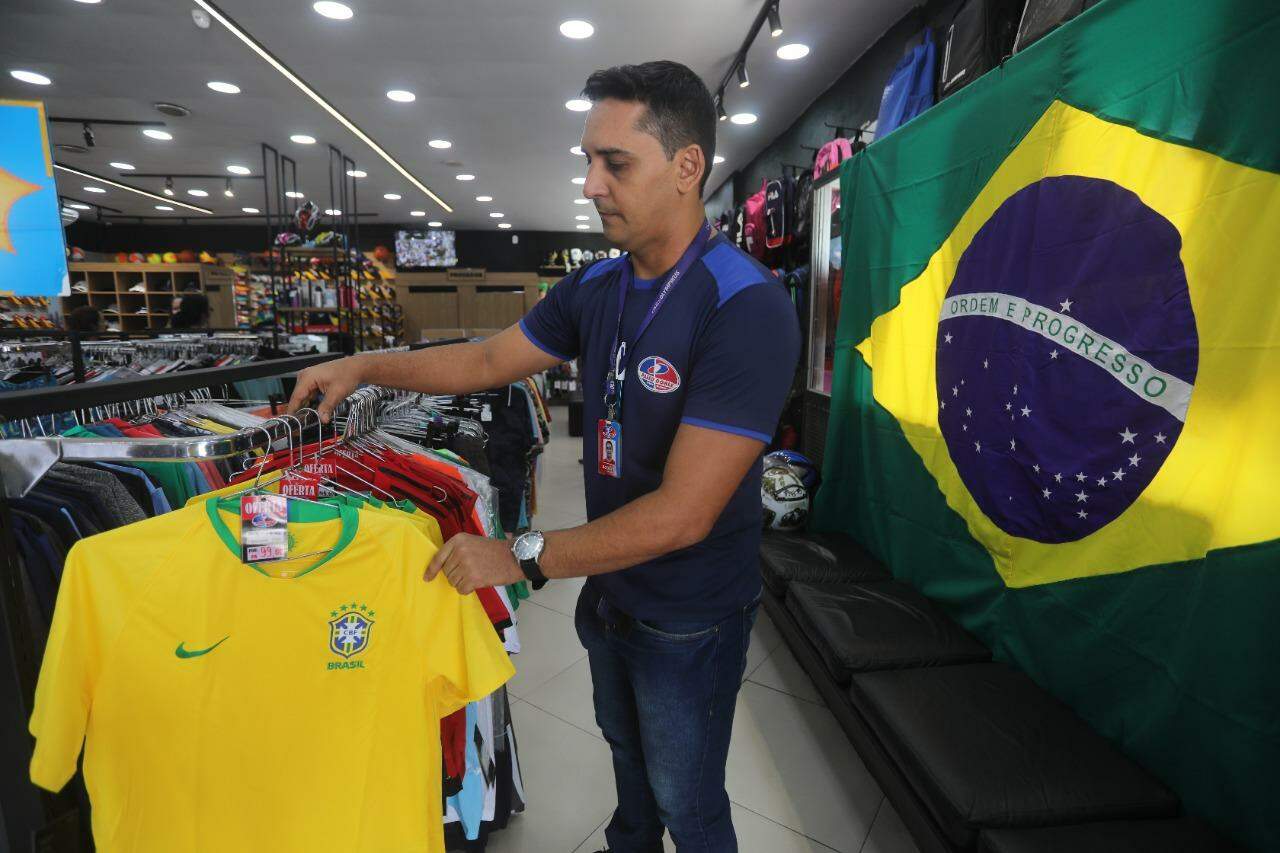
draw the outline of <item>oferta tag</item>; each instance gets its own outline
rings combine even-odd
[[[247,563],[271,562],[286,559],[288,552],[288,498],[282,495],[268,494],[255,494],[241,496],[241,550],[242,562]]]

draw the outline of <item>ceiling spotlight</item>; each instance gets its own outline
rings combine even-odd
[[[242,176],[251,174],[251,169],[245,166],[236,164],[229,164],[226,168],[227,171],[233,174]]]
[[[493,201],[493,197],[489,195],[479,195],[475,197],[475,201],[484,203]]]
[[[566,20],[560,24],[559,29],[562,35],[571,39],[585,39],[591,37],[594,33],[594,27],[591,23],[581,20]]]
[[[101,187],[93,186],[83,186],[84,191],[97,194],[105,193],[107,191]]]
[[[190,110],[184,106],[167,102],[154,102],[153,107],[159,112],[172,117],[183,118],[190,115]]]
[[[286,197],[296,199],[304,198],[305,194],[301,192],[297,191],[288,191],[284,193]]]
[[[313,136],[302,134],[295,134],[290,136],[290,140],[295,143],[308,145],[315,144],[316,140]]]
[[[44,75],[32,71],[16,69],[9,72],[12,77],[20,81],[35,85],[46,86],[51,84],[51,79]]]
[[[440,221],[433,220],[428,222],[427,225],[430,227],[437,228],[442,227],[443,223]]]
[[[68,207],[79,210],[91,210],[92,208],[88,205],[81,203],[71,203]]]
[[[320,2],[313,3],[313,10],[325,17],[336,20],[348,20],[352,18],[354,14],[353,10],[348,6],[342,3],[331,0],[320,0]]]
[[[342,211],[339,209],[329,208],[324,211],[326,215],[331,216],[338,216],[342,215]]]
[[[780,17],[778,4],[774,3],[769,9],[768,14],[771,36],[776,38],[783,34],[783,29]]]
[[[421,210],[412,210],[409,215],[416,217],[424,217],[426,214],[426,212]]]
[[[456,180],[461,181],[471,181],[475,179],[475,175],[467,173],[462,173],[455,176]]]
[[[386,97],[391,100],[402,103],[410,103],[416,100],[416,95],[411,91],[394,89],[386,92]]]
[[[573,218],[578,221],[589,221],[589,216],[585,215],[577,215]]]
[[[91,148],[95,146],[95,137],[90,124],[91,123],[85,122],[82,126],[84,142],[87,147]]]
[[[428,141],[428,145],[432,148],[442,150],[452,148],[452,142],[444,139],[433,139]]]
[[[580,186],[585,184],[587,178],[579,176],[571,179],[571,183],[575,184]]]
[[[716,108],[719,121],[725,121],[728,117],[723,105],[723,91],[716,96]]]
[[[356,169],[346,171],[347,176],[355,178],[363,178],[367,177],[367,173],[365,171]]]
[[[724,163],[726,158],[720,155],[715,155],[713,158],[713,165],[718,165]]]
[[[741,113],[736,113],[729,118],[731,122],[738,125],[749,125],[755,123],[759,117],[753,113],[743,112]]]
[[[397,201],[401,199],[401,195],[394,193],[385,193],[383,196],[384,199],[391,201]]]
[[[737,71],[739,83],[739,88],[746,88],[750,85],[750,81],[744,61],[743,63],[739,64]]]
[[[114,161],[108,164],[113,168],[124,171],[130,171],[135,169],[135,166],[126,162]]]
[[[586,224],[579,224],[575,227],[579,230],[589,230],[591,225]]]
[[[511,223],[502,222],[497,225],[501,229],[509,229],[512,227]]]
[[[800,43],[790,43],[779,47],[775,54],[781,59],[791,61],[802,59],[809,54],[810,50],[807,45]]]
[[[501,212],[490,212],[489,215],[490,218],[499,219],[504,218],[505,214]]]
[[[242,207],[242,212],[249,214],[255,214],[259,213],[259,209],[252,207]]]
[[[234,198],[234,194],[231,183],[231,179],[227,178],[225,183],[224,196],[228,198]]]
[[[590,203],[590,200],[585,198],[577,198],[573,200],[574,204],[579,205],[585,205]]]
[[[208,88],[216,92],[226,94],[239,94],[241,90],[239,86],[228,82],[215,81],[211,81],[206,84]]]
[[[174,196],[173,181],[171,177],[166,177],[164,189],[163,194],[170,197]]]
[[[585,156],[585,153],[580,146],[573,146],[570,150],[571,153],[577,156]]]
[[[170,212],[174,210],[173,206],[165,205],[154,205],[155,209],[159,211]]]
[[[202,198],[208,196],[208,192],[202,189],[193,188],[187,191],[189,195],[196,197]]]
[[[169,141],[173,139],[172,134],[166,131],[152,128],[147,128],[142,131],[143,135],[155,140],[164,141]]]
[[[565,106],[568,110],[576,112],[584,112],[590,110],[592,106],[591,101],[580,98],[574,98],[565,102]]]

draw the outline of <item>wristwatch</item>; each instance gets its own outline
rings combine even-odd
[[[521,535],[514,540],[511,550],[526,577],[531,583],[535,591],[541,589],[548,580],[541,570],[538,561],[545,547],[545,539],[542,531],[531,531]]]

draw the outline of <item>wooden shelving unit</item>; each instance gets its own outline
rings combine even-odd
[[[105,324],[118,323],[121,331],[140,331],[167,327],[174,299],[192,286],[209,298],[212,313],[211,326],[230,326],[234,321],[234,274],[227,268],[197,263],[153,264],[90,262],[74,262],[68,265],[73,294],[62,298],[63,315],[85,303],[99,309]],[[75,285],[87,282],[87,291],[79,292]]]

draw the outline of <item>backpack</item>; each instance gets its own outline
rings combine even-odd
[[[790,218],[793,238],[793,243],[797,249],[807,249],[810,241],[810,236],[813,199],[813,175],[807,171],[800,174],[795,183],[795,188],[792,194],[792,214]]]
[[[787,223],[786,204],[783,182],[779,178],[765,181],[763,189],[765,197],[764,210],[764,240],[766,249],[773,250],[781,248],[786,241],[786,227]]]
[[[747,252],[758,259],[763,259],[765,255],[765,191],[762,183],[762,188],[747,198],[744,206],[743,227],[743,238]]]
[[[999,64],[1010,54],[1015,33],[1018,9],[1016,0],[962,0],[949,21],[941,27],[942,37],[939,49],[942,55],[937,87],[937,101],[941,100],[953,94]]]
[[[846,138],[836,138],[822,146],[816,154],[812,176],[815,180],[833,169],[845,160],[853,156],[854,152],[852,143]]]
[[[1027,0],[1018,28],[1013,48],[1014,53],[1020,52],[1064,23],[1072,19],[1096,3],[1100,0]]]
[[[933,105],[936,79],[936,51],[930,28],[923,31],[923,41],[903,56],[895,67],[884,90],[876,127],[876,138],[880,139]]]

